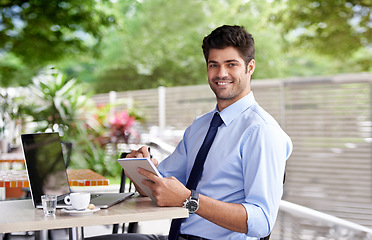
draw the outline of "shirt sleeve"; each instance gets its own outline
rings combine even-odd
[[[158,169],[161,174],[165,177],[169,177],[173,176],[175,177],[181,182],[185,185],[186,185],[186,173],[185,171],[187,163],[186,148],[186,143],[185,138],[189,130],[187,128],[181,141],[180,141],[175,150],[171,155],[166,158],[158,165]]]
[[[253,237],[258,237],[267,236],[271,232],[276,219],[283,191],[283,181],[286,161],[292,150],[292,144],[290,139],[278,125],[270,123],[262,123],[249,128],[244,135],[245,140],[241,150],[242,154],[244,180],[245,188],[245,201],[243,204],[247,212],[247,221],[248,231],[247,235]]]

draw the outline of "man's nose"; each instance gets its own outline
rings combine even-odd
[[[219,69],[218,74],[217,72],[218,76],[218,77],[222,78],[221,79],[227,76],[228,76],[228,72],[225,67],[221,66]]]

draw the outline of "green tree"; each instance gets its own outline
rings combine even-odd
[[[102,55],[97,58],[92,58],[86,55],[81,55],[75,62],[68,58],[58,66],[70,75],[94,84],[97,92],[120,91],[135,89],[155,88],[160,85],[171,86],[206,84],[206,67],[201,49],[201,44],[203,37],[216,27],[225,24],[236,25],[243,25],[254,36],[256,44],[256,69],[254,79],[275,78],[281,78],[291,76],[325,75],[343,72],[355,72],[365,70],[360,62],[367,61],[369,55],[362,49],[355,51],[350,59],[344,59],[330,54],[326,55],[321,51],[316,51],[308,46],[309,43],[298,38],[290,38],[291,34],[281,34],[286,27],[286,23],[278,21],[282,9],[287,7],[286,3],[278,6],[276,2],[257,0],[243,1],[239,0],[205,1],[182,1],[153,0],[149,1],[118,1],[114,3],[113,13],[117,24],[105,30],[101,48]],[[298,45],[294,44],[294,40],[298,41]]]
[[[206,84],[206,66],[201,47],[202,39],[216,27],[225,24],[233,24],[244,25],[255,37],[257,44],[257,64],[256,78],[282,77],[286,74],[281,50],[282,42],[278,27],[267,20],[270,13],[267,1],[252,0],[248,2],[243,2],[239,0],[223,1],[177,1],[153,0],[141,2],[118,2],[116,9],[118,28],[112,28],[107,34],[103,44],[102,57],[95,62],[89,61],[82,64],[69,65],[66,69],[71,73],[79,71],[87,77],[87,82],[96,79],[96,88],[98,92],[107,92],[111,90],[123,90],[153,88],[160,85],[169,86],[201,84]]]
[[[114,18],[108,13],[106,7],[110,2],[106,0],[101,1],[89,0],[10,0],[2,0],[0,3],[0,85],[5,86],[29,83],[37,71],[49,63],[56,61],[66,56],[72,56],[84,53],[90,50],[94,52],[102,37],[102,32],[103,26],[107,26],[114,22]]]
[[[371,14],[372,10],[372,1],[368,0],[325,0],[327,1],[307,0],[300,1],[292,0],[278,0],[275,2],[282,6],[281,10],[271,16],[272,21],[277,23],[281,26],[284,36],[289,40],[289,44],[293,46],[310,49],[319,53],[328,55],[338,59],[346,60],[346,65],[359,65],[350,69],[356,71],[366,71],[371,70],[371,65],[372,61],[371,57],[372,51],[371,47],[372,31],[372,18]]]
[[[201,24],[205,21],[200,2],[194,1],[189,2],[175,1],[153,0],[155,1],[134,2],[129,5],[124,5],[119,8],[121,13],[125,18],[118,22],[120,28],[116,31],[111,32],[105,42],[105,56],[100,60],[102,67],[97,71],[98,81],[96,90],[106,92],[110,89],[128,89],[153,88],[160,85],[169,86],[195,84],[205,79],[201,73],[204,68],[200,47],[202,35],[200,34]]]

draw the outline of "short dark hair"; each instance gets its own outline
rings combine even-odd
[[[208,64],[209,53],[210,49],[223,49],[230,46],[235,47],[239,51],[240,55],[245,62],[246,66],[247,66],[249,62],[253,59],[255,54],[254,41],[253,36],[247,32],[243,26],[234,26],[224,25],[213,30],[208,36],[206,36],[203,40],[202,48],[205,59]]]

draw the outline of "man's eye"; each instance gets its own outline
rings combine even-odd
[[[218,66],[215,64],[211,64],[210,63],[209,68],[213,68]]]
[[[230,63],[229,65],[230,67],[234,67],[238,65],[234,63]]]

